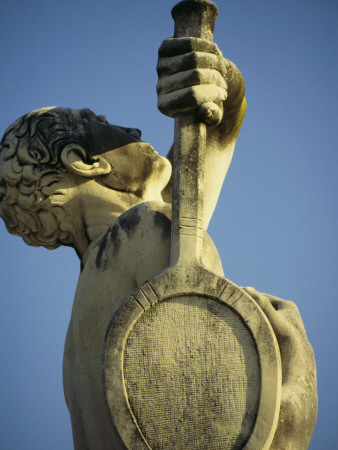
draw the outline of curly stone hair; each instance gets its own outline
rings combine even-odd
[[[62,206],[51,206],[49,197],[54,191],[53,185],[61,179],[61,175],[66,172],[60,158],[62,149],[70,143],[77,143],[82,145],[85,138],[83,128],[80,121],[75,119],[72,110],[68,108],[49,107],[37,110],[23,116],[14,122],[5,132],[0,144],[0,215],[3,219],[9,232],[15,235],[21,236],[28,245],[41,246],[51,249],[56,248],[61,245],[71,245],[73,239]]]

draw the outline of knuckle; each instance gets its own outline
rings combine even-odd
[[[189,102],[194,106],[197,106],[199,102],[198,100],[200,96],[200,86],[191,86],[187,88],[187,92],[186,97]]]
[[[190,77],[189,77],[192,83],[201,83],[203,79],[203,75],[200,69],[195,68],[193,69],[192,69],[190,73]]]
[[[163,89],[161,81],[158,81],[158,82],[156,86],[156,91],[158,95],[162,95],[161,94],[163,91]]]
[[[157,74],[160,76],[162,75],[164,67],[163,60],[159,60],[156,67]]]
[[[169,39],[165,39],[161,44],[159,48],[158,53],[160,57],[165,56],[167,56],[167,54],[173,46],[173,38],[167,38]]]

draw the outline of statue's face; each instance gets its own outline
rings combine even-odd
[[[86,129],[86,133],[91,143],[90,154],[93,158],[98,157],[105,159],[111,165],[111,171],[106,175],[101,176],[97,178],[97,182],[109,189],[113,189],[121,191],[131,192],[141,197],[147,196],[147,200],[151,200],[153,195],[158,196],[169,180],[171,173],[171,166],[168,160],[157,153],[150,144],[141,141],[141,133],[139,129],[121,127],[109,124],[103,116],[96,116],[92,111],[86,109],[73,111],[77,116],[80,115]]]

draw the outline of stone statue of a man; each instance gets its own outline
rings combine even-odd
[[[97,116],[88,109],[81,110],[53,107],[36,110],[20,118],[6,130],[0,145],[0,213],[10,233],[21,236],[27,244],[52,249],[62,245],[72,246],[81,260],[81,271],[65,345],[64,360],[64,391],[71,417],[75,448],[96,450],[123,447],[117,434],[111,425],[102,380],[102,354],[105,335],[110,319],[131,291],[169,265],[171,200],[171,151],[166,158],[158,155],[151,145],[141,141],[141,131],[111,125],[101,116]],[[222,184],[230,164],[235,144],[245,113],[244,84],[241,74],[232,63],[224,59],[216,44],[195,38],[165,40],[159,51],[158,74],[159,110],[171,116],[178,112],[194,111],[204,102],[213,102],[224,109],[220,124],[208,124],[204,198],[205,209],[204,222],[206,228],[214,211]],[[282,398],[278,424],[271,449],[304,449],[308,446],[315,423],[317,407],[315,361],[297,308],[293,303],[246,288],[246,292],[255,300],[265,313],[277,337],[282,361]],[[222,274],[222,269],[216,262],[215,272]],[[213,251],[208,244],[209,260]]]

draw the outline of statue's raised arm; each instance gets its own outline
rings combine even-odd
[[[236,142],[246,112],[245,87],[243,78],[237,67],[231,62],[225,59],[215,43],[199,38],[172,38],[164,41],[159,50],[159,59],[157,68],[159,79],[157,87],[158,97],[158,106],[161,112],[173,118],[176,113],[189,112],[200,112],[200,107],[207,103],[213,103],[219,110],[217,123],[208,124],[207,131],[207,151],[205,156],[204,191],[205,198],[204,205],[204,222],[207,227],[215,208],[224,179],[230,165]],[[166,201],[171,201],[171,184],[162,192]],[[173,162],[172,148],[168,155],[169,160]]]

